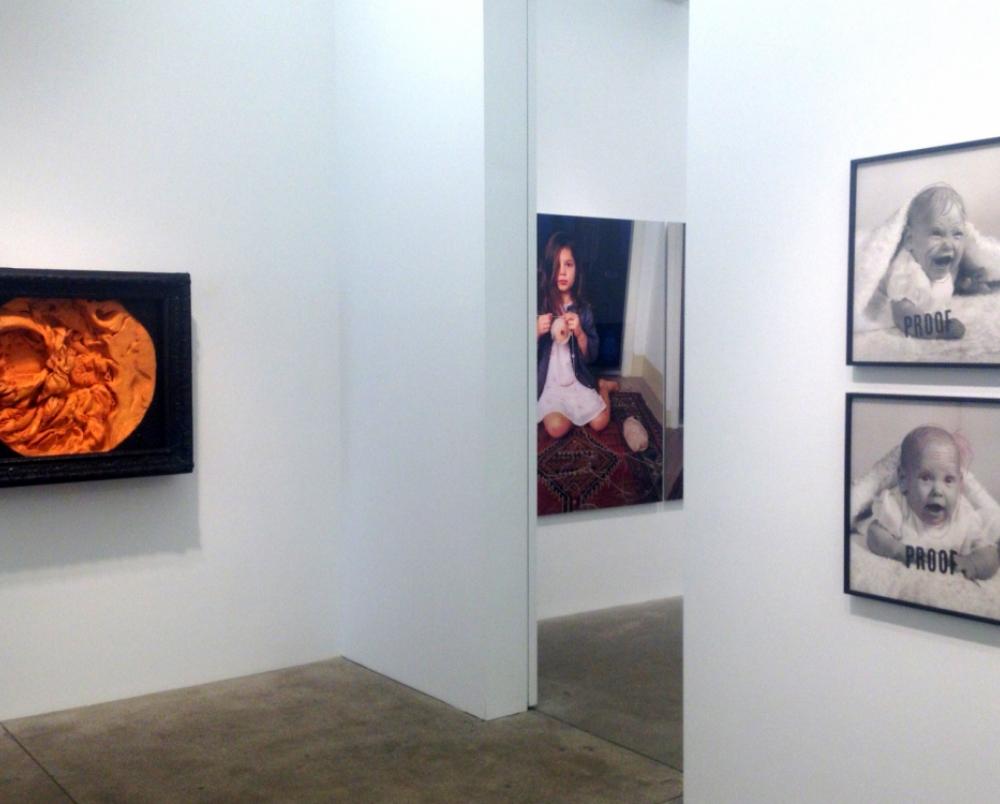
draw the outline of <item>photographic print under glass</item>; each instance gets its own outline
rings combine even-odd
[[[845,592],[992,622],[1000,622],[1000,554],[1000,400],[948,397],[907,396],[848,393],[845,486]]]
[[[8,269],[0,269],[0,486],[192,471],[193,466],[191,393],[190,280],[188,274],[164,274]]]
[[[537,344],[537,457],[538,513],[542,515],[681,499],[683,486],[682,371],[683,225],[550,214],[538,215],[536,340]]]
[[[1000,366],[1000,138],[996,138],[854,160],[851,164],[851,188],[848,329],[848,364]]]

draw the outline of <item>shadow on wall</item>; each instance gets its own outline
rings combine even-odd
[[[83,564],[167,553],[179,554],[200,547],[197,475],[183,474],[4,488],[0,488],[0,508],[3,523],[0,527],[0,586],[17,582],[17,572],[64,569]],[[194,410],[198,410],[198,349],[196,324],[192,321],[192,358]],[[197,473],[198,420],[195,414],[194,437]]]
[[[610,508],[578,510],[564,513],[556,517],[543,517],[539,518],[539,524],[543,526],[560,522],[604,522],[618,518],[634,520],[637,514],[642,514],[663,511],[679,511],[684,510],[684,499],[669,499],[639,507],[629,506]]]
[[[947,369],[910,366],[888,367],[870,367],[852,366],[850,379],[854,383],[916,385],[922,386],[937,385],[944,387],[950,385],[977,387],[993,389],[996,385],[996,376],[990,371],[973,373],[967,368],[955,368]]]
[[[972,642],[996,648],[1000,646],[1000,630],[996,625],[957,618],[950,614],[938,613],[902,606],[894,602],[890,603],[851,596],[850,601],[850,614],[897,627],[913,628],[944,637]]]

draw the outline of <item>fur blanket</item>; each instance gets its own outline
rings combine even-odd
[[[903,563],[876,555],[869,551],[863,538],[856,530],[850,535],[850,590],[931,607],[1000,621],[1000,572],[987,580],[972,581],[959,574],[949,575],[906,567]]]
[[[951,305],[952,315],[966,326],[965,336],[959,340],[925,340],[905,337],[898,329],[866,314],[866,309],[881,281],[886,275],[903,237],[909,201],[884,223],[872,231],[858,234],[854,245],[853,352],[854,360],[881,362],[979,363],[1000,363],[1000,291],[990,294],[954,297]],[[987,282],[1000,282],[1000,240],[979,232],[971,222],[966,223],[966,256],[973,263],[983,268]]]

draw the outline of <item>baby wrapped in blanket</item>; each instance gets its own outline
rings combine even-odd
[[[1000,269],[1000,253],[995,242],[981,236],[967,220],[963,198],[948,184],[934,184],[918,193],[905,209],[905,217],[900,212],[871,236],[862,252],[858,267],[858,289],[861,293],[854,302],[861,305],[854,327],[859,331],[896,327],[907,337],[926,339],[961,339],[965,333],[965,325],[951,314],[950,301],[955,293],[971,294],[989,292],[991,288],[987,280]],[[894,245],[890,256],[885,253],[888,245]]]

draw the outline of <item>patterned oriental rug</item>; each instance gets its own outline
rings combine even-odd
[[[543,515],[580,510],[598,509],[661,501],[663,497],[663,429],[638,392],[615,392],[611,394],[612,415],[611,422],[601,433],[595,433],[589,426],[575,427],[561,439],[554,439],[538,424],[538,514]],[[649,432],[649,447],[642,452],[634,454],[626,445],[622,432],[622,424],[628,416],[635,416]]]

